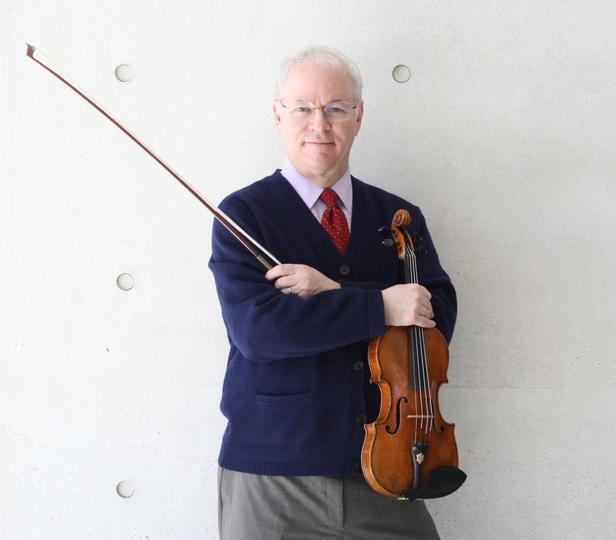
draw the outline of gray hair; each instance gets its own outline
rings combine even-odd
[[[353,89],[354,99],[359,102],[362,98],[362,91],[363,83],[359,69],[355,63],[338,50],[322,46],[311,46],[302,50],[294,56],[286,59],[281,66],[278,75],[275,85],[275,99],[280,99],[285,81],[291,72],[300,65],[307,65],[342,69],[347,72],[351,80]]]

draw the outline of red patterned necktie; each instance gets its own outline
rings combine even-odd
[[[345,215],[338,205],[336,192],[329,187],[321,193],[320,198],[327,206],[322,216],[321,223],[323,227],[339,252],[344,255],[350,236],[348,225]]]

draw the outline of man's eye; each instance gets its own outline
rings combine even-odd
[[[294,107],[293,112],[300,113],[307,113],[311,111],[312,110],[308,107],[304,106],[299,106],[295,108]]]

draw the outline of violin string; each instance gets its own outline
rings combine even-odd
[[[423,395],[426,402],[426,429],[425,427],[426,440],[429,435],[431,427],[432,413],[432,398],[430,395],[430,378],[428,375],[428,363],[426,355],[426,347],[424,329],[420,327],[416,327],[419,334],[419,346],[421,350],[420,357],[422,365],[422,371],[424,383],[423,390]],[[417,259],[413,253],[413,269],[415,274],[415,278],[418,284],[419,282],[419,273],[417,269]]]
[[[424,434],[428,435],[432,429],[433,423],[433,419],[432,400],[426,354],[424,334],[423,328],[416,326],[418,353],[418,359],[421,363],[421,379],[422,397],[425,401],[422,405],[422,417],[424,414],[424,404],[426,419]],[[415,254],[408,248],[410,254],[412,282],[417,284],[419,281]],[[424,428],[423,417],[421,427]]]
[[[417,370],[420,372],[421,384],[422,414],[421,428],[425,434],[427,427],[427,421],[428,409],[426,401],[426,384],[427,384],[424,367],[425,363],[425,347],[423,347],[423,330],[420,326],[415,326],[416,339],[417,343],[417,356],[419,365]],[[413,282],[418,284],[418,279],[416,262],[416,258],[413,252],[411,259],[412,263]]]
[[[417,402],[417,394],[419,394],[419,407],[416,406],[416,410],[419,417],[419,432],[424,431],[424,422],[427,411],[424,408],[424,393],[423,389],[425,382],[421,368],[421,343],[420,338],[421,334],[418,326],[413,325],[410,330],[411,339],[413,346],[413,360],[415,397]],[[406,259],[408,267],[408,277],[407,282],[412,283],[417,283],[416,267],[414,254],[407,243],[405,247],[406,253]]]
[[[421,328],[421,342],[423,366],[425,382],[426,408],[429,418],[426,427],[426,435],[428,436],[432,429],[434,416],[432,406],[433,404],[431,392],[431,383],[429,375],[428,366],[425,343],[425,332],[423,328]],[[419,282],[418,271],[416,264],[416,257],[415,259],[415,273],[417,278],[417,282]]]
[[[418,386],[416,363],[414,359],[416,357],[415,350],[415,343],[413,331],[413,327],[407,327],[407,333],[408,337],[407,341],[408,345],[408,365],[411,390],[413,392],[415,405],[414,410],[414,415],[420,414],[418,409],[417,394],[415,390]],[[409,257],[407,248],[406,252],[404,269],[405,273],[405,283],[411,283],[411,270]],[[415,418],[413,423],[414,427],[414,441],[418,440],[418,427],[417,418]]]

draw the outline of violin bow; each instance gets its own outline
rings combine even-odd
[[[100,106],[64,74],[53,63],[40,49],[26,43],[27,47],[26,55],[43,67],[74,91],[120,129],[156,161],[208,209],[214,216],[260,263],[267,270],[273,267],[272,263],[281,264],[276,258],[247,233],[226,214],[209,201],[177,173],[131,132]]]

